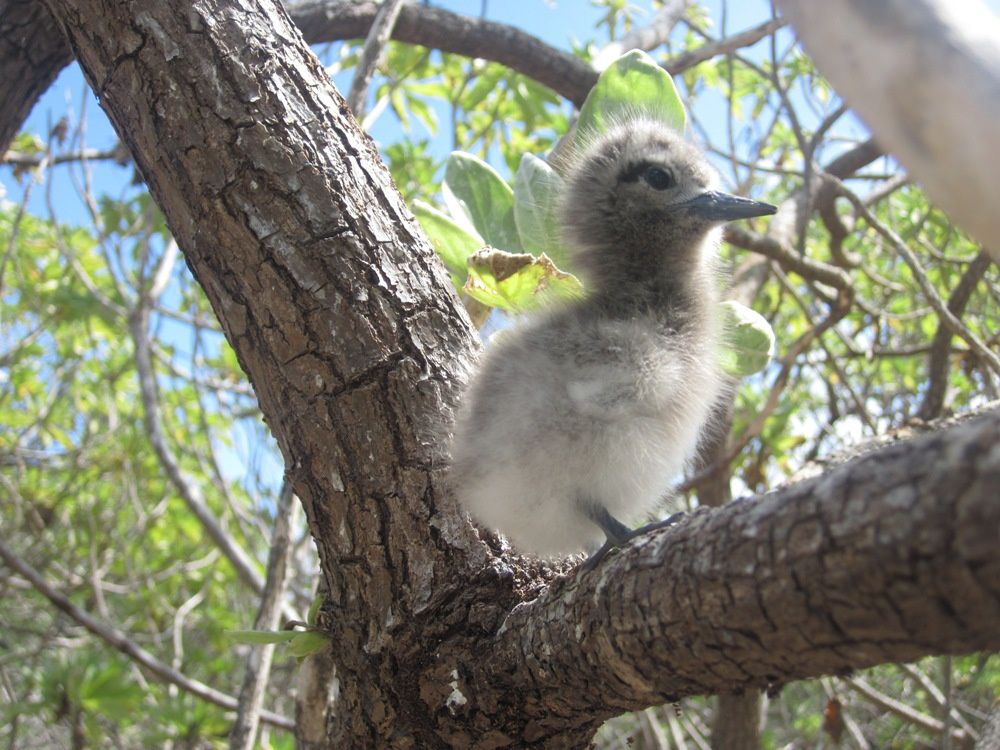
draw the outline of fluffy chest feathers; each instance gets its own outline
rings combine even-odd
[[[696,447],[699,431],[720,388],[715,366],[715,334],[708,325],[680,333],[665,330],[656,320],[644,316],[626,320],[585,318],[566,313],[547,317],[506,333],[487,354],[460,418],[455,442],[453,473],[461,501],[480,522],[504,532],[519,549],[545,555],[564,554],[601,542],[601,530],[578,511],[579,502],[598,502],[615,515],[633,520],[655,507]]]

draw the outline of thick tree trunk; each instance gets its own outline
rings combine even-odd
[[[632,544],[590,574],[560,571],[507,555],[482,540],[442,489],[440,439],[476,340],[445,273],[394,190],[370,140],[361,132],[281,7],[268,0],[205,0],[183,5],[150,0],[47,0],[97,94],[142,171],[251,380],[315,534],[329,597],[320,621],[332,636],[337,682],[336,707],[326,724],[328,747],[582,747],[606,717],[696,693],[732,692],[927,654],[1000,647],[1000,508],[993,497],[1000,475],[999,414],[869,456],[769,497],[699,512],[689,522]]]
[[[0,158],[5,152],[36,101],[49,86],[58,74],[72,59],[72,55],[64,37],[46,8],[39,0],[0,0],[0,80],[4,81],[0,91]]]

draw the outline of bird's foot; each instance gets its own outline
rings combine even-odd
[[[582,565],[583,571],[588,572],[594,569],[612,549],[620,548],[636,537],[651,531],[669,527],[678,523],[685,514],[681,512],[675,513],[663,520],[645,525],[635,529],[629,529],[619,522],[604,509],[604,507],[592,512],[591,518],[605,531],[606,541],[600,548],[587,558]]]
[[[630,532],[629,539],[647,532],[669,527],[679,522],[684,516],[685,512],[676,512],[667,518],[660,521],[651,523],[638,528]]]

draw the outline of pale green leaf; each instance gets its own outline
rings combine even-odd
[[[485,240],[471,228],[464,227],[446,214],[431,206],[420,201],[415,201],[413,207],[414,214],[435,249],[459,284],[463,282],[467,273],[466,260],[469,255],[486,244]]]
[[[720,304],[723,321],[723,341],[720,354],[721,365],[726,372],[736,377],[743,377],[764,369],[774,354],[775,340],[773,331],[767,320],[753,310],[733,300],[728,300]]]
[[[302,658],[321,651],[329,646],[330,640],[326,634],[315,631],[301,631],[294,634],[294,638],[289,642],[288,649],[289,653],[295,657]]]
[[[634,50],[622,56],[603,71],[594,87],[590,92],[581,109],[577,127],[579,133],[602,133],[621,118],[640,114],[662,122],[667,126],[682,132],[686,125],[685,109],[671,76],[648,55],[640,50]]]
[[[535,255],[545,253],[560,267],[567,267],[568,255],[561,241],[558,217],[558,204],[563,188],[563,180],[545,161],[531,154],[524,154],[514,179],[514,215],[522,247]]]
[[[485,162],[470,154],[462,152],[453,152],[448,159],[445,172],[445,183],[477,231],[489,245],[512,252],[521,251],[521,247],[514,217],[513,191],[494,169]]]

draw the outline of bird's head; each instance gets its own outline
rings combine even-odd
[[[567,185],[562,204],[562,220],[566,242],[575,252],[582,268],[601,279],[624,265],[634,273],[644,268],[652,275],[700,267],[716,243],[706,241],[716,228],[731,220],[775,213],[775,206],[717,191],[718,175],[698,149],[668,127],[650,120],[638,118],[622,122],[578,153],[567,173]]]

